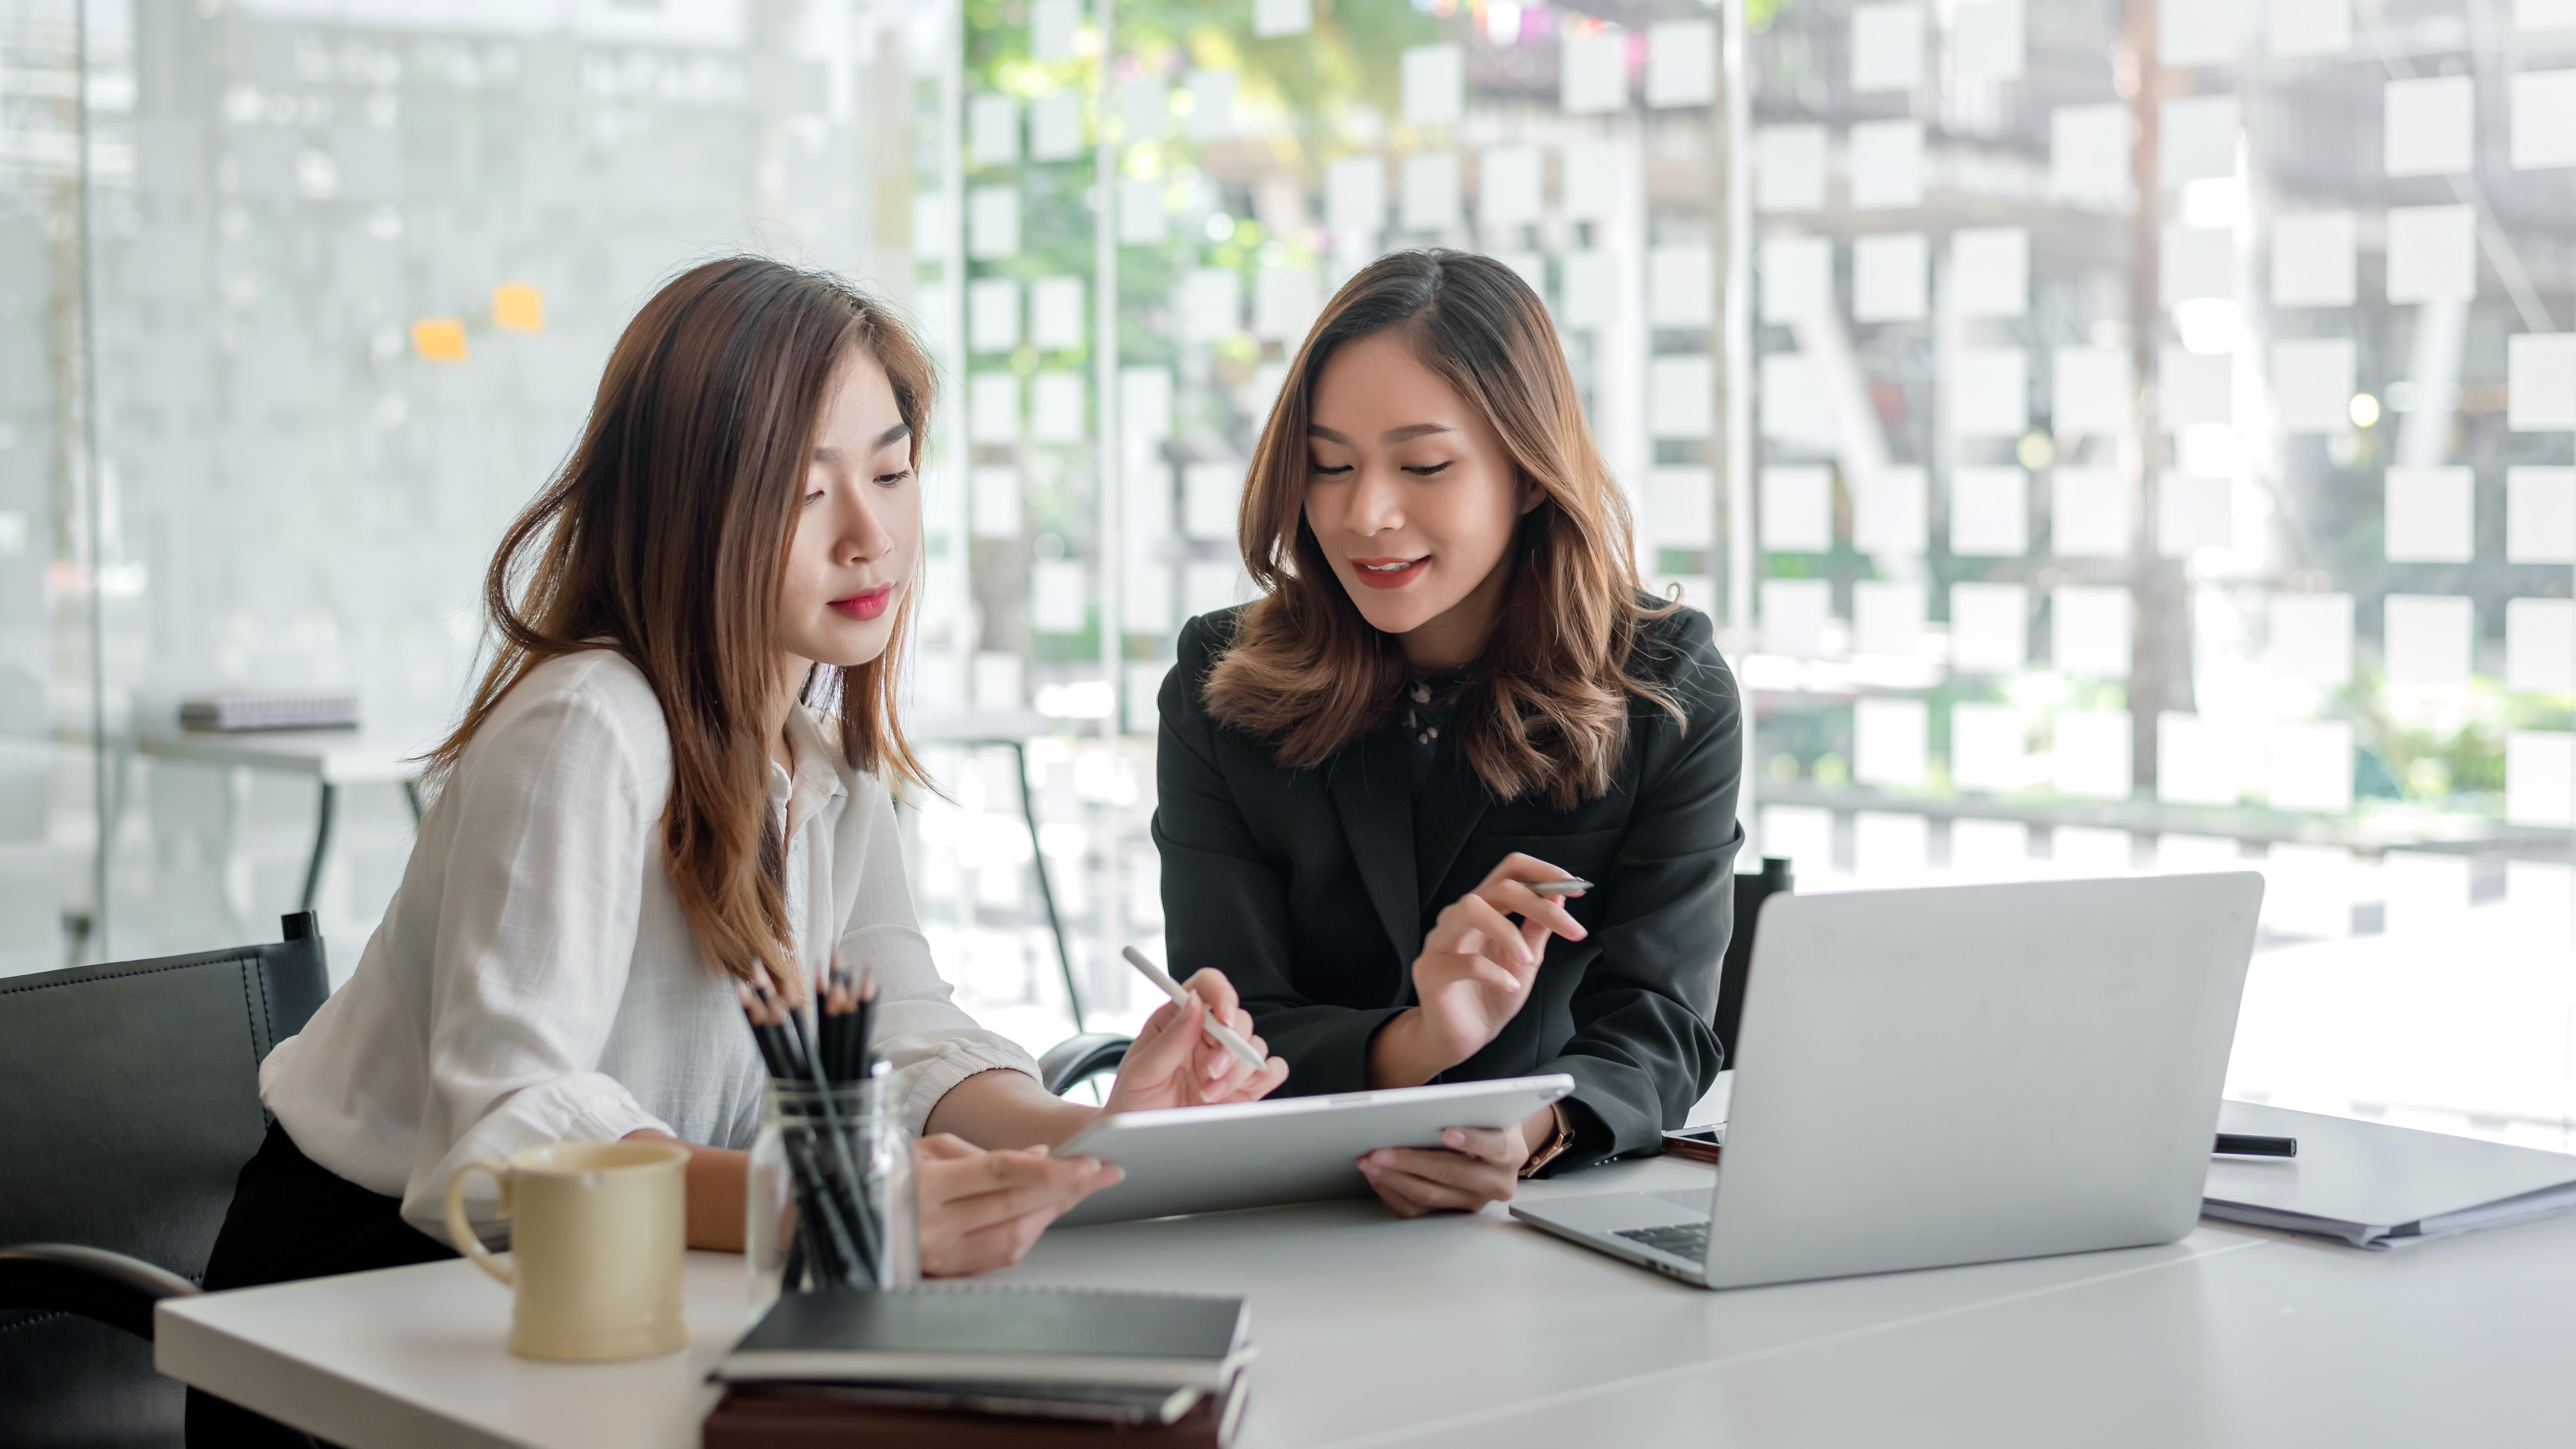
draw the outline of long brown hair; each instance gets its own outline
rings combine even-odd
[[[1313,394],[1326,363],[1341,345],[1382,332],[1401,331],[1421,362],[1485,415],[1542,501],[1522,517],[1502,566],[1512,570],[1498,623],[1472,673],[1455,717],[1458,742],[1475,773],[1498,799],[1543,792],[1560,810],[1606,793],[1626,747],[1629,700],[1645,699],[1681,718],[1678,703],[1657,686],[1627,673],[1640,621],[1671,612],[1641,599],[1626,502],[1597,450],[1545,305],[1509,267],[1486,257],[1439,249],[1392,253],[1367,266],[1338,291],[1299,352],[1254,452],[1239,516],[1239,541],[1250,576],[1267,591],[1239,613],[1230,645],[1212,667],[1204,689],[1212,717],[1272,742],[1282,765],[1311,768],[1391,717],[1406,673],[1400,644],[1365,621],[1304,521]]]
[[[787,969],[789,934],[766,783],[765,721],[783,683],[775,677],[777,601],[798,501],[833,372],[857,348],[883,366],[906,424],[915,474],[934,396],[933,369],[918,343],[886,306],[833,277],[757,257],[732,257],[696,266],[665,285],[628,324],[610,356],[582,437],[564,466],[503,535],[483,587],[497,648],[459,725],[426,759],[434,773],[451,771],[512,688],[543,662],[604,644],[630,660],[652,686],[668,728],[672,781],[662,823],[670,881],[708,961],[730,975],[798,991],[802,973]],[[841,748],[856,768],[920,784],[926,778],[896,722],[894,691],[917,588],[905,588],[887,651],[854,670],[823,666],[801,684],[805,698],[836,702]]]

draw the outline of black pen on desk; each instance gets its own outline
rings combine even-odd
[[[2298,1140],[2291,1137],[2218,1133],[2212,1150],[2214,1154],[2291,1158],[2298,1155]]]

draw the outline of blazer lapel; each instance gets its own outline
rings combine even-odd
[[[1416,820],[1417,888],[1420,900],[1417,918],[1431,915],[1449,902],[1439,895],[1465,844],[1484,817],[1492,795],[1458,749],[1445,751],[1441,766],[1434,771]]]
[[[1342,829],[1370,899],[1395,948],[1403,979],[1409,983],[1409,968],[1422,943],[1420,900],[1416,877],[1412,800],[1402,738],[1396,730],[1381,728],[1340,753],[1328,767],[1328,783]]]

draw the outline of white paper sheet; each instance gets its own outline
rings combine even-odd
[[[1954,466],[1950,478],[1951,505],[1948,548],[1953,555],[1988,557],[2018,557],[2028,551],[2028,475],[2017,466]]]
[[[1659,21],[1648,28],[1645,86],[1646,104],[1654,109],[1707,106],[1715,101],[1718,60],[1717,26],[1710,19]]]
[[[2476,289],[2475,209],[2468,204],[2390,208],[2387,214],[2386,299],[2392,304],[2473,299]]]
[[[1020,152],[1020,114],[1018,101],[1009,95],[987,92],[972,96],[967,103],[968,154],[971,165],[980,168],[1002,167],[1017,163]]]
[[[1864,698],[1855,702],[1853,779],[1859,783],[1886,786],[1914,786],[1924,782],[1928,761],[1928,717],[1925,703],[1918,699]]]
[[[1490,240],[1494,232],[1537,224],[1542,218],[1542,156],[1538,148],[1529,146],[1494,147],[1478,154],[1478,217]]]
[[[1849,205],[1854,209],[1912,208],[1921,205],[1924,182],[1924,132],[1920,120],[1856,122],[1849,130]]]
[[[1292,352],[1301,344],[1319,309],[1320,285],[1316,270],[1310,266],[1266,266],[1255,275],[1252,331],[1257,338],[1281,341]]]
[[[1962,348],[1954,352],[1950,396],[1950,417],[1953,430],[1960,436],[2018,436],[2028,425],[2027,353],[2018,348]]]
[[[1961,317],[2009,318],[2026,315],[2028,306],[2029,232],[2020,227],[1964,228],[1953,234],[1950,285],[1953,305]]]
[[[1774,466],[1765,467],[1760,474],[1761,544],[1767,552],[1830,553],[1833,543],[1832,502],[1829,470],[1819,466]]]
[[[2128,487],[2114,468],[2061,467],[2054,472],[2051,482],[2051,553],[2059,557],[2119,558],[2128,556],[2131,546],[2131,510]]]
[[[1647,308],[1651,326],[1662,328],[1702,328],[1714,325],[1716,280],[1712,250],[1703,244],[1657,246],[1649,251]]]
[[[1458,225],[1462,219],[1460,161],[1456,151],[1410,152],[1401,163],[1400,229],[1410,232],[1444,232]]]
[[[2161,711],[2157,718],[2158,800],[2168,803],[2216,806],[2234,806],[2242,787],[2241,742],[2221,723],[2192,713]]]
[[[2514,431],[2554,431],[2576,429],[2576,335],[2516,333],[2507,338],[2507,395],[2508,427]]]
[[[1984,791],[2014,791],[2030,783],[2026,741],[2027,723],[2021,711],[2008,704],[1962,701],[1953,705],[1950,714],[1950,760],[1952,785],[1958,789]],[[1956,838],[1954,834],[1954,869],[1956,864]]]
[[[2268,666],[2274,673],[2330,688],[2340,688],[2350,683],[2352,675],[2354,619],[2352,596],[2339,593],[2274,594],[2270,596]]]
[[[1567,221],[1610,221],[1619,217],[1625,180],[1631,163],[1630,153],[1613,142],[1578,142],[1565,145],[1560,157],[1560,204]]]
[[[2161,64],[2170,67],[2193,67],[2234,63],[2238,56],[2239,9],[2233,0],[2158,0],[2158,56]]]
[[[1186,464],[1182,470],[1182,529],[1189,538],[1213,542],[1230,542],[1235,538],[1244,474],[1241,464],[1223,461],[1202,461]]]
[[[2391,594],[2384,599],[2383,646],[2386,675],[2390,684],[2435,687],[2459,687],[2468,683],[2475,624],[2472,602],[2468,597]]]
[[[1603,29],[1588,35],[1566,35],[1560,45],[1560,109],[1566,114],[1598,114],[1624,110],[1629,100],[1626,61],[1627,34],[1615,29]]]
[[[2122,710],[2061,710],[2054,718],[2052,777],[2057,793],[2076,798],[2127,799],[2132,791],[2132,748],[2130,716]]]
[[[1020,250],[1020,211],[1018,190],[1009,186],[978,186],[968,191],[968,251],[971,258],[978,260],[999,260],[1016,256]]]
[[[1130,145],[1164,138],[1170,131],[1171,91],[1165,82],[1156,76],[1139,76],[1120,81],[1117,94],[1117,110],[1124,140]]]
[[[1241,274],[1231,268],[1203,267],[1185,272],[1178,296],[1182,340],[1197,343],[1224,341],[1242,331],[1242,297]]]
[[[2132,131],[2129,113],[2124,104],[2114,102],[2055,108],[2051,113],[2050,190],[2059,199],[2101,210],[2123,209],[2131,194],[2130,159]]]
[[[1705,467],[1666,465],[1647,470],[1638,522],[1641,542],[1648,548],[1703,549],[1715,543],[1715,488],[1713,471]]]
[[[976,709],[1014,712],[1024,706],[1025,694],[1022,661],[1017,653],[995,650],[979,650],[973,655],[971,664],[972,696]],[[1015,896],[1002,904],[1017,903]]]
[[[2467,854],[2391,849],[2383,854],[2381,872],[2384,899],[2384,930],[2390,937],[2429,944],[2448,938],[2467,923],[2471,907],[2472,859]]]
[[[2127,353],[2121,349],[2067,346],[2056,349],[2052,361],[2052,425],[2058,435],[2117,435],[2127,427],[2130,407],[2130,367]]]
[[[2053,591],[2051,598],[2052,667],[2066,674],[2123,679],[2131,672],[2133,608],[2129,589],[2111,586],[2064,586]]]
[[[2169,346],[2162,349],[2159,362],[2160,413],[2163,424],[2171,430],[2202,424],[2220,424],[2232,422],[2232,357],[2226,354],[2204,355]]]
[[[2247,869],[2255,863],[2245,860],[2237,840],[2229,837],[2180,832],[2168,832],[2157,836],[2155,868],[2159,874],[2196,874]]]
[[[1171,565],[1158,560],[1137,559],[1119,576],[1121,633],[1161,637],[1170,635],[1180,623]],[[1148,717],[1154,714],[1150,701],[1160,688],[1162,666],[1155,664],[1153,678],[1146,684]]]
[[[2329,939],[2350,934],[2357,886],[2357,873],[2351,850],[2342,847],[2275,842],[2258,865],[2267,880],[2260,916],[2263,926],[2285,935]]]
[[[2023,0],[1961,0],[1951,11],[1950,59],[1954,71],[1961,79],[2017,79],[2025,69],[2025,33]]]
[[[2384,533],[2387,557],[2392,561],[2431,562],[2470,562],[2474,549],[2472,469],[2462,466],[2415,468],[2391,466],[2385,473]]]
[[[1855,654],[1912,659],[1920,655],[1927,613],[1926,587],[1920,582],[1901,580],[1858,580],[1853,585],[1853,647]]]
[[[1829,447],[1836,442],[1836,411],[1825,388],[1823,372],[1811,358],[1795,353],[1768,353],[1760,359],[1759,399],[1761,436],[1789,446]]]
[[[1373,249],[1386,221],[1387,199],[1386,170],[1383,157],[1370,153],[1346,157],[1330,163],[1326,169],[1326,221],[1337,251]]]
[[[1121,245],[1160,245],[1168,239],[1169,231],[1165,181],[1161,177],[1123,176],[1118,183],[1118,234]]]
[[[1928,314],[1928,243],[1923,233],[1898,233],[1857,237],[1853,243],[1853,320],[1865,323],[1923,320]]]
[[[1185,131],[1189,139],[1203,143],[1228,139],[1237,133],[1234,100],[1238,76],[1233,69],[1196,69],[1189,73],[1186,84],[1192,107],[1186,121]]]
[[[1762,320],[1766,323],[1783,324],[1830,315],[1833,303],[1831,240],[1823,237],[1772,237],[1760,242],[1759,261]]]
[[[2513,563],[2576,563],[2576,468],[2558,465],[2522,465],[2507,469],[2507,561]]]
[[[1018,441],[1020,426],[1021,383],[1018,376],[1005,370],[972,373],[969,384],[968,403],[970,435],[975,443],[1008,444]]]
[[[1882,3],[1863,3],[1852,6],[1849,27],[1849,87],[1853,92],[1910,91],[1923,83],[1925,44],[1925,13],[1913,0],[1886,0]]]
[[[1706,354],[1653,356],[1648,363],[1648,432],[1655,439],[1693,439],[1711,436],[1716,382],[1712,359]]]
[[[1058,444],[1079,443],[1085,440],[1086,391],[1083,374],[1072,370],[1054,369],[1037,372],[1031,380],[1031,434],[1036,442]]]
[[[1756,132],[1756,209],[1768,213],[1819,211],[1823,208],[1826,188],[1826,129],[1820,125],[1767,125]]]
[[[1018,347],[1021,339],[1020,284],[1012,278],[987,278],[970,281],[967,290],[968,333],[970,350],[979,353],[1008,352]]]
[[[2576,737],[2564,732],[2509,730],[2506,757],[2506,817],[2509,823],[2563,828],[2576,824],[2576,755],[2570,748]]]
[[[1132,547],[1143,551],[1172,536],[1176,525],[1175,472],[1171,466],[1158,458],[1132,463],[1121,470],[1121,498],[1123,531]]]
[[[2351,426],[2350,406],[2355,389],[2355,350],[2350,338],[2277,340],[2272,347],[2272,395],[2279,425],[2287,433],[2340,433]]]
[[[2352,726],[2344,720],[2277,724],[2273,730],[2267,796],[2274,809],[2339,815],[2350,813],[2353,797]]]
[[[1417,126],[1447,126],[1456,124],[1463,114],[1464,86],[1463,48],[1455,44],[1436,44],[1405,48],[1400,57],[1401,101],[1404,121]]]
[[[1183,571],[1183,609],[1192,617],[1219,611],[1250,600],[1257,593],[1238,560],[1195,560],[1186,564]]]
[[[1253,0],[1253,32],[1256,38],[1273,38],[1311,33],[1312,24],[1312,0]]]
[[[1999,673],[2017,671],[2027,663],[2028,623],[2028,590],[2021,584],[1980,582],[1954,584],[1949,592],[1951,664],[1958,671]]]
[[[2522,170],[2576,166],[2576,70],[2525,71],[2512,77],[2510,95],[2510,158],[2513,169]]]
[[[2161,484],[2159,544],[2165,558],[2182,558],[2201,548],[2233,548],[2235,541],[2232,484],[2230,479],[2200,477],[2169,470],[2163,475]]]
[[[2576,601],[2553,598],[2513,598],[2505,604],[2506,674],[2509,688],[2520,692],[2559,693],[2576,692]]]
[[[2349,210],[2290,214],[2277,217],[2272,224],[2271,295],[2275,307],[2348,307],[2356,301],[2356,250],[2354,216]]]
[[[1266,361],[1256,365],[1250,378],[1245,381],[1237,393],[1238,405],[1254,419],[1267,419],[1284,384],[1289,368],[1287,361]]]
[[[1917,883],[1928,871],[1929,849],[1929,821],[1920,814],[1865,810],[1854,813],[1854,875],[1864,884],[1883,887]]]
[[[2181,186],[2191,181],[2236,175],[2239,112],[2237,98],[2231,95],[2209,95],[2169,99],[2160,103],[2159,181],[2168,186]]]
[[[1760,824],[1760,850],[1763,856],[1791,859],[1798,874],[1818,878],[1833,870],[1833,821],[1831,812],[1824,807],[1768,805],[1762,808]]]
[[[2030,829],[2023,822],[1966,818],[1953,819],[1949,834],[1949,865],[1953,873],[1965,881],[2003,881],[2029,879],[2034,873],[2030,852]]]
[[[1038,162],[1058,162],[1080,158],[1085,152],[1083,129],[1083,95],[1076,90],[1058,90],[1041,95],[1031,100],[1029,112],[1029,143],[1031,160]]]
[[[2274,57],[2339,56],[2351,50],[2353,23],[2351,0],[2270,0],[2268,50]]]
[[[1030,299],[1030,342],[1043,352],[1082,347],[1086,337],[1086,283],[1078,275],[1040,278],[1032,284]]]
[[[1060,634],[1081,633],[1087,622],[1087,582],[1082,564],[1069,560],[1040,560],[1031,564],[1029,588],[1030,625],[1034,632]]]
[[[1021,481],[1018,468],[999,465],[979,465],[969,470],[970,533],[977,539],[1017,539],[1022,531]]]
[[[2384,83],[2383,160],[2385,174],[2391,177],[2464,174],[2474,166],[2474,80],[2466,75],[2393,80]]]
[[[2235,238],[2232,228],[2168,225],[2162,229],[2159,259],[2159,301],[2166,308],[2205,298],[2232,299],[2235,291]]]
[[[1611,326],[1617,317],[1617,273],[1615,256],[1607,251],[1576,251],[1563,257],[1561,323],[1567,327],[1591,329]]]
[[[1928,546],[1928,508],[1926,474],[1917,466],[1888,466],[1877,473],[1846,479],[1853,492],[1852,544],[1856,550],[1871,553],[1922,554]]]
[[[1825,631],[1831,603],[1831,584],[1824,579],[1768,579],[1760,581],[1760,608],[1765,651],[1800,658],[1820,657],[1824,652]]]
[[[1041,63],[1072,59],[1079,20],[1078,0],[1031,0],[1028,13],[1031,57]]]
[[[1131,366],[1120,369],[1119,424],[1122,435],[1132,447],[1172,436],[1172,375],[1168,368],[1152,366]]]

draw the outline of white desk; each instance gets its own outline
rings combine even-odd
[[[1054,1232],[1000,1281],[1242,1292],[1261,1348],[1242,1443],[1247,1449],[1412,1444],[1471,1448],[1605,1444],[2096,1446],[2562,1444],[2576,1438],[2576,1412],[2559,1386],[2576,1352],[2576,1218],[2547,1221],[2380,1254],[2212,1224],[2167,1247],[1717,1293],[1688,1288],[1488,1215],[1397,1222],[1367,1202]],[[699,1377],[744,1325],[739,1259],[692,1255],[689,1352],[623,1366],[549,1366],[506,1354],[507,1294],[461,1261],[164,1303],[157,1346],[162,1370],[357,1449],[460,1444],[695,1446],[697,1420],[715,1396]],[[1706,1168],[1651,1160],[1533,1186],[1533,1196],[1705,1183]]]
[[[214,732],[159,730],[140,731],[129,743],[130,754],[214,766],[258,769],[309,776],[319,782],[317,822],[298,909],[313,910],[333,830],[339,786],[351,784],[400,783],[417,825],[422,806],[416,786],[421,771],[415,760],[438,740],[419,731],[369,731],[362,728],[276,731]],[[109,810],[109,836],[121,819],[126,796],[126,772],[119,761],[115,799]]]

